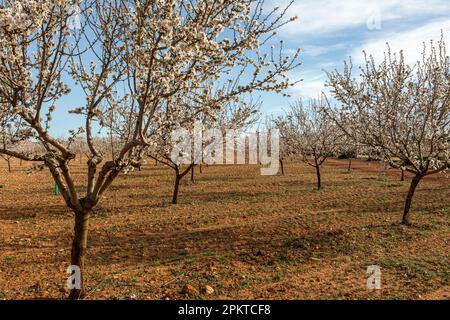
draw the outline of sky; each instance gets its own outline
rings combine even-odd
[[[450,53],[450,0],[296,0],[287,13],[288,17],[298,16],[298,20],[285,26],[279,33],[278,37],[284,40],[288,51],[294,52],[298,48],[302,48],[301,58],[302,66],[294,71],[289,77],[294,80],[303,80],[288,91],[292,98],[285,98],[281,95],[271,94],[262,94],[262,112],[276,116],[281,115],[295,99],[318,98],[323,90],[326,77],[325,70],[342,69],[344,61],[351,56],[355,65],[363,61],[363,50],[372,55],[380,62],[388,42],[393,52],[404,50],[406,61],[413,64],[418,60],[422,51],[424,42],[440,40],[442,30]],[[80,106],[84,101],[74,101],[72,95],[61,101],[63,108],[58,108],[55,118],[62,121],[55,121],[51,131],[58,136],[66,136],[68,128],[75,129],[81,124],[82,117],[67,115],[67,110]],[[291,0],[268,0],[267,5],[271,7],[278,6],[282,7],[288,4]]]
[[[291,101],[302,98],[306,99],[319,97],[322,91],[326,91],[324,87],[326,76],[324,70],[328,71],[339,70],[343,69],[343,62],[351,56],[353,63],[357,65],[363,61],[363,50],[374,56],[376,61],[381,62],[388,42],[393,52],[404,50],[406,62],[413,64],[420,58],[424,42],[429,43],[430,40],[439,41],[442,29],[449,54],[450,50],[450,0],[296,0],[294,4],[288,11],[288,16],[297,16],[298,20],[286,26],[281,30],[280,35],[286,43],[289,49],[302,48],[301,60],[303,65],[291,75],[291,79],[302,79],[302,81],[288,92],[293,96],[288,99],[271,94],[264,96],[263,111],[275,115],[281,114],[289,105]],[[272,5],[285,6],[289,1],[272,1]]]

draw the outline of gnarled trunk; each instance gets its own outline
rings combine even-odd
[[[179,173],[179,169],[176,169],[176,173],[174,189],[173,194],[172,204],[177,204],[178,195],[179,191],[179,187],[181,179],[181,177]]]
[[[317,180],[317,184],[318,190],[321,190],[322,187],[321,182],[321,177],[320,166],[318,165],[316,165],[316,170]]]
[[[423,177],[422,175],[417,175],[413,177],[406,199],[402,221],[402,224],[406,225],[410,225],[411,224],[410,219],[410,211],[413,197],[415,193],[417,187],[419,183]]]
[[[88,228],[90,214],[87,212],[75,212],[75,220],[74,235],[72,243],[71,258],[71,265],[79,267],[80,273],[80,288],[71,288],[70,292],[69,299],[81,299],[85,296],[83,275],[84,269],[84,263],[87,246]]]
[[[180,172],[180,167],[178,166],[174,167],[175,173],[176,173],[175,178],[175,182],[173,195],[172,204],[177,204],[179,189],[180,183],[183,178],[192,170],[193,170],[194,164],[191,164],[191,165],[187,167],[185,171]]]

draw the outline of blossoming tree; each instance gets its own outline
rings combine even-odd
[[[74,24],[74,1],[65,0],[1,0],[0,7],[0,91],[1,108],[12,110],[14,116],[20,118],[22,128],[29,129],[46,150],[41,153],[19,153],[7,147],[0,147],[0,153],[31,161],[42,162],[50,171],[67,206],[74,212],[75,223],[70,264],[79,268],[80,276],[78,286],[71,288],[70,298],[82,298],[85,289],[83,274],[90,216],[93,209],[120,173],[141,161],[137,149],[149,146],[148,132],[156,112],[170,101],[173,96],[184,94],[184,99],[195,101],[203,95],[197,92],[214,92],[216,109],[240,95],[254,91],[274,91],[280,93],[293,84],[287,77],[287,73],[298,65],[298,52],[291,57],[284,55],[283,44],[263,54],[259,49],[274,39],[276,30],[291,20],[285,17],[286,11],[265,10],[264,0],[240,0],[232,1],[210,0],[191,1],[159,0],[97,0],[75,1],[79,7],[80,23]],[[83,189],[75,185],[69,164],[77,156],[68,141],[61,141],[53,137],[49,128],[55,108],[61,108],[60,101],[63,96],[72,96],[77,105],[71,112],[83,118],[83,127],[72,131],[71,138],[83,136],[89,150],[86,179]],[[109,102],[112,98],[125,103],[128,111],[119,121],[128,128],[129,133],[121,142],[121,146],[114,153],[114,158],[106,160],[94,137]],[[230,89],[222,92],[217,84],[236,74],[246,75],[231,83]],[[71,93],[68,83],[78,88],[82,95]]]
[[[276,125],[280,132],[283,142],[289,149],[289,153],[295,156],[299,156],[304,163],[315,168],[317,177],[317,187],[320,191],[322,187],[320,169],[324,162],[338,150],[338,131],[333,123],[322,111],[324,100],[312,100],[306,105],[300,100],[291,105],[286,115],[275,120]]]
[[[177,108],[187,102],[182,99],[175,103],[169,104],[155,114],[155,121],[150,130],[148,138],[150,145],[142,151],[155,160],[173,169],[175,173],[174,187],[172,200],[172,204],[177,204],[180,182],[196,165],[209,164],[225,164],[224,151],[234,154],[235,150],[224,150],[228,130],[235,130],[236,134],[257,121],[259,112],[259,102],[253,103],[252,99],[248,102],[228,103],[219,108],[212,110],[203,104],[199,106],[191,105],[186,108]]]
[[[405,62],[403,52],[394,55],[389,49],[380,65],[376,64],[373,57],[366,55],[366,63],[361,69],[360,78],[354,78],[351,61],[345,64],[344,72],[335,71],[329,74],[328,86],[332,89],[334,98],[341,104],[341,108],[333,108],[330,102],[326,112],[347,135],[380,154],[385,162],[395,168],[401,168],[414,175],[406,198],[402,220],[402,224],[411,224],[410,213],[412,201],[416,188],[424,177],[448,170],[450,155],[449,135],[450,131],[450,61],[446,51],[445,43],[441,40],[436,44],[432,42],[428,49],[425,45],[421,60],[412,67]]]

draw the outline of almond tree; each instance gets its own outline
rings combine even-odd
[[[0,154],[13,156],[23,160],[41,162],[48,168],[57,184],[66,205],[74,212],[75,224],[71,255],[71,265],[79,267],[81,275],[80,287],[71,288],[70,299],[82,298],[84,291],[84,264],[87,245],[89,218],[104,194],[120,173],[140,163],[138,149],[150,146],[148,135],[155,113],[170,102],[173,96],[184,94],[184,98],[218,108],[240,95],[254,91],[273,91],[281,93],[294,83],[285,75],[298,65],[298,51],[291,57],[284,55],[283,44],[264,55],[258,50],[274,39],[276,30],[291,20],[285,18],[286,11],[266,10],[263,0],[240,0],[232,1],[210,0],[191,1],[159,0],[96,0],[76,1],[24,0],[18,1],[0,0],[0,93],[1,107],[12,111],[14,116],[20,118],[22,128],[30,130],[46,151],[42,153],[17,152],[9,147],[0,147]],[[111,108],[108,102],[112,99],[126,102],[127,113],[119,120],[128,127],[129,134],[123,139],[113,158],[108,160],[96,143],[95,134],[101,124],[102,113]],[[83,118],[83,127],[72,131],[68,141],[59,141],[51,135],[52,112],[59,106],[60,97],[71,95],[78,105],[71,112]],[[84,190],[75,184],[69,164],[77,157],[69,142],[80,136],[84,137],[90,153]],[[231,83],[229,91],[221,92],[215,85],[222,81],[227,81],[232,74],[248,75]],[[81,23],[73,30],[74,4],[80,6]],[[215,101],[195,101],[205,96],[197,93],[215,91]],[[69,84],[79,86],[84,96],[70,94]]]
[[[145,149],[145,153],[154,160],[164,164],[174,170],[175,176],[172,203],[177,205],[180,182],[196,166],[204,163],[211,164],[217,163],[222,164],[224,159],[223,154],[227,130],[240,131],[257,121],[259,110],[259,102],[254,103],[250,100],[249,102],[229,103],[218,109],[212,110],[208,107],[191,105],[183,109],[177,108],[178,106],[189,102],[180,99],[176,103],[168,105],[155,114],[155,122],[150,130],[148,140],[151,141],[151,146]],[[220,150],[219,154],[215,154],[216,150]]]
[[[436,45],[432,42],[429,48],[424,47],[421,60],[411,67],[405,62],[403,52],[393,55],[389,49],[380,65],[376,64],[372,56],[366,56],[366,63],[360,70],[360,78],[353,78],[351,60],[346,64],[343,72],[335,71],[329,74],[328,86],[332,89],[334,98],[341,104],[340,108],[332,108],[330,102],[326,112],[347,135],[356,139],[361,143],[378,152],[391,167],[404,169],[414,175],[406,198],[402,220],[402,224],[410,224],[410,209],[416,188],[424,177],[448,170],[450,155],[449,133],[450,129],[450,82],[450,64],[444,43],[441,39]]]
[[[352,160],[358,158],[358,145],[357,141],[353,139],[341,131],[338,135],[338,141],[336,141],[336,142],[338,146],[337,150],[339,154],[339,158],[342,159],[347,159],[348,163],[347,172],[350,173],[352,168]],[[338,126],[336,130],[339,130]]]
[[[14,138],[16,134],[15,129],[17,129],[13,127],[11,119],[5,114],[2,116],[0,116],[0,144],[3,149],[9,148],[10,149],[16,149],[17,144]],[[11,161],[12,155],[0,154],[0,157],[4,159],[7,163],[8,168],[8,172],[11,173],[12,169],[11,168]]]
[[[71,150],[76,153],[79,157],[79,164],[81,165],[83,161],[83,155],[87,153],[88,152],[86,142],[82,137],[78,136],[74,137],[71,144]]]
[[[192,139],[194,135],[194,131],[197,130],[196,125],[200,118],[200,111],[193,108],[187,108],[181,109],[174,105],[168,104],[163,110],[162,108],[154,115],[155,121],[150,130],[148,138],[150,145],[143,152],[156,161],[165,165],[174,170],[175,176],[172,203],[177,205],[180,182],[191,170],[199,159],[195,158],[192,152],[193,144]],[[180,141],[175,140],[174,135],[179,131],[185,141],[180,147]]]
[[[317,177],[317,186],[319,191],[322,187],[320,169],[324,162],[338,150],[338,132],[332,121],[321,112],[324,105],[324,100],[311,100],[306,106],[301,99],[291,105],[286,115],[275,120],[277,127],[280,131],[280,134],[284,144],[288,146],[290,155],[299,156],[304,163],[315,168]]]
[[[290,145],[289,145],[282,136],[279,142],[279,162],[281,171],[281,175],[285,175],[285,171],[284,164],[285,158],[289,156],[294,156],[294,152],[290,149]],[[265,120],[263,126],[268,134],[270,135],[272,131],[273,130],[277,129],[277,125],[279,124],[276,119],[272,116],[268,116]]]
[[[0,97],[0,149],[9,150],[11,151],[8,153],[0,153],[0,157],[4,159],[7,163],[9,173],[11,173],[11,159],[15,157],[15,155],[20,153],[24,148],[22,148],[26,142],[28,142],[32,135],[31,131],[23,126],[23,120],[15,114],[7,100]]]

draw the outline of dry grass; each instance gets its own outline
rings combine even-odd
[[[173,175],[169,169],[147,165],[142,171],[119,177],[91,218],[87,266],[88,299],[122,298],[134,296],[139,299],[186,298],[178,292],[186,282],[198,287],[207,283],[216,290],[212,296],[197,296],[202,299],[392,299],[449,298],[450,187],[449,180],[442,176],[428,177],[419,187],[413,206],[413,227],[399,226],[404,197],[408,188],[408,182],[399,182],[399,172],[391,171],[385,176],[380,173],[380,164],[357,161],[351,174],[346,174],[346,161],[330,160],[324,167],[324,191],[315,191],[315,171],[298,163],[287,163],[285,176],[262,177],[257,166],[207,167],[202,174],[196,173],[196,184],[182,184],[178,206],[170,205]],[[61,197],[53,195],[53,183],[47,170],[28,177],[24,172],[26,165],[13,164],[14,173],[7,173],[6,163],[0,163],[0,299],[61,298],[70,256],[70,243],[73,225],[72,213],[64,206]],[[365,268],[374,263],[382,268],[382,290],[374,293],[366,289]],[[81,191],[85,180],[84,167],[74,163],[72,169]]]

